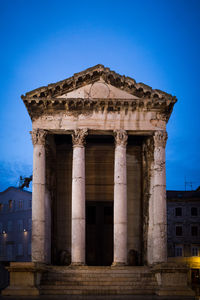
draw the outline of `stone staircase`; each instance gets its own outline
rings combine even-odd
[[[43,274],[41,279],[40,290],[40,295],[76,295],[136,295],[143,294],[150,295],[155,294],[157,288],[157,284],[154,273],[153,275],[148,267],[90,267],[86,266],[82,267],[62,267],[52,266]]]

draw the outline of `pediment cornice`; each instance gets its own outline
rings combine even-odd
[[[155,98],[161,99],[166,98],[170,100],[177,98],[158,89],[153,89],[149,86],[142,83],[138,83],[133,79],[129,77],[123,76],[99,64],[95,66],[78,73],[76,73],[71,77],[56,83],[50,84],[47,86],[41,87],[32,91],[28,92],[24,95],[22,95],[22,99],[27,98],[37,98],[50,99],[61,95],[74,90],[83,86],[89,84],[93,83],[97,81],[101,78],[108,84],[110,84],[131,94],[137,97],[142,98]]]
[[[174,105],[176,101],[176,97],[173,96],[157,89],[153,89],[149,86],[142,83],[136,83],[136,81],[130,77],[122,76],[100,64],[75,74],[69,78],[47,86],[36,89],[23,95],[22,98],[32,119],[46,113],[51,113],[57,111],[63,111],[81,113],[87,112],[93,110],[99,110],[103,112],[105,109],[109,111],[119,111],[123,108],[125,111],[138,109],[143,110],[155,110],[167,115],[166,116],[166,120],[168,120]],[[99,98],[63,98],[62,96],[85,86],[91,84],[93,84],[99,80],[103,80],[107,84],[112,86],[133,96],[133,99],[117,99],[109,98],[105,99]]]

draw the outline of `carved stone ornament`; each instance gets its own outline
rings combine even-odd
[[[154,146],[153,137],[148,137],[150,138],[147,138],[143,145],[143,152],[144,156],[147,161],[148,162],[152,161],[154,157]]]
[[[126,131],[122,129],[118,130],[116,130],[114,131],[115,141],[116,147],[117,145],[124,146],[124,148],[127,144],[127,142],[128,136]]]
[[[152,110],[158,113],[157,119],[168,120],[171,114],[173,107],[177,100],[176,97],[159,90],[150,87],[142,83],[138,83],[133,79],[117,73],[102,65],[97,65],[88,69],[87,69],[59,82],[51,84],[45,87],[44,86],[29,92],[21,96],[32,120],[36,119],[41,116],[51,115],[53,114],[62,113],[76,116],[82,114],[87,115],[95,111],[103,113],[105,112],[111,114],[115,113],[117,114],[121,111],[127,113],[139,110],[148,111]],[[110,85],[118,89],[118,92],[127,94],[129,98],[125,99],[125,95],[121,98],[113,98],[112,94],[109,88]],[[76,91],[91,84],[91,88],[87,96],[85,95],[79,94],[80,98],[77,98],[78,93]],[[66,98],[62,96],[70,93],[72,97]],[[71,94],[75,90],[76,98]]]
[[[42,129],[34,129],[34,130],[30,132],[32,137],[32,142],[34,146],[36,144],[45,145],[46,135],[47,135],[47,131]]]
[[[88,134],[88,130],[86,129],[76,129],[72,134],[72,138],[73,146],[76,146],[83,147],[85,143],[85,138]]]
[[[165,131],[156,131],[154,134],[154,146],[157,147],[161,147],[165,148],[167,140],[167,132]]]

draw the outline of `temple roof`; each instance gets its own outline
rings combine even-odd
[[[144,107],[151,109],[153,104],[153,108],[164,108],[169,118],[174,105],[176,101],[176,97],[157,89],[153,89],[149,86],[142,83],[138,83],[133,79],[119,74],[100,64],[75,74],[67,79],[38,88],[26,93],[27,94],[21,96],[21,97],[25,104],[32,119],[38,115],[39,111],[35,106],[42,108],[41,113],[44,113],[48,106],[54,104],[55,108],[57,103],[60,110],[63,104],[68,110],[70,101],[71,99],[76,105],[71,106],[76,108],[78,102],[84,104],[88,102],[90,106],[94,101],[98,102],[103,99],[116,104],[116,101],[128,101],[129,105],[137,108],[137,106]],[[112,93],[108,93],[107,97],[101,93],[91,92],[91,86],[98,82],[98,88],[102,85],[102,90],[104,89],[107,94],[106,89],[112,87]],[[72,91],[77,91],[76,96]],[[83,87],[84,89],[84,97],[83,94]]]

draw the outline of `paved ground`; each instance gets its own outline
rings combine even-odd
[[[36,297],[20,296],[21,297],[14,296],[16,297],[10,296],[1,296],[0,294],[0,300],[27,300],[25,299],[34,300],[200,300],[200,297],[186,297],[182,296],[170,297],[163,297],[142,295],[138,296],[137,295],[131,296],[132,295],[125,296],[127,295],[119,296],[91,296],[93,295],[87,296],[82,296],[70,295],[62,296],[64,295],[50,296],[40,296]]]

